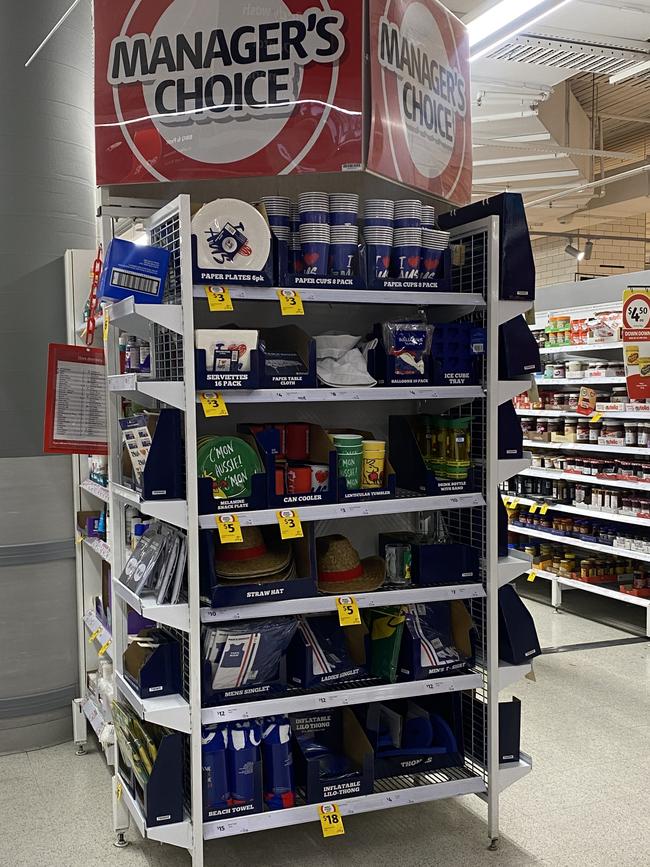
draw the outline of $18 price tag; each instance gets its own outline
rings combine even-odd
[[[327,837],[345,834],[343,822],[338,806],[335,804],[324,804],[319,806],[319,814],[323,836]]]

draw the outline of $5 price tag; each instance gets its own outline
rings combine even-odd
[[[353,596],[341,596],[336,599],[336,602],[340,625],[343,627],[362,624],[358,605]]]
[[[240,523],[238,517],[232,514],[226,515],[219,515],[216,519],[220,540],[223,544],[230,543],[238,543],[243,542],[243,538]]]
[[[323,836],[327,838],[331,836],[341,835],[345,833],[343,822],[338,806],[335,804],[324,804],[319,806],[319,814]]]

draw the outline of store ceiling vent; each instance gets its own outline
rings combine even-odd
[[[611,75],[633,66],[646,56],[643,52],[623,50],[611,46],[585,42],[575,42],[526,34],[520,34],[514,39],[501,45],[488,55],[489,58],[508,62],[532,64],[549,68],[570,70],[571,74],[585,72],[606,75]]]

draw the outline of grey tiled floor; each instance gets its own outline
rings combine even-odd
[[[498,853],[486,851],[485,805],[474,797],[348,817],[345,836],[323,841],[318,827],[311,825],[208,844],[205,867],[239,867],[259,863],[269,867],[293,864],[308,867],[353,864],[357,867],[441,867],[550,865],[554,867],[631,867],[650,863],[650,643],[543,656],[536,663],[537,682],[523,681],[512,692],[523,700],[523,748],[534,757],[534,772],[504,793],[501,802],[501,843]],[[119,852],[112,845],[109,776],[103,758],[96,753],[76,759],[71,743],[57,747],[0,758],[0,867],[166,867],[190,864],[183,851],[143,841],[135,830],[129,831],[130,847]],[[543,646],[626,637],[624,633],[531,603]]]

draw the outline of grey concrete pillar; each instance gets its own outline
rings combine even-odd
[[[66,740],[70,732],[70,699],[78,694],[71,463],[67,456],[43,456],[42,439],[47,345],[66,341],[63,252],[69,248],[93,249],[95,242],[91,11],[85,0],[30,67],[24,70],[25,60],[72,2],[67,0],[0,0],[0,351],[0,753]]]

